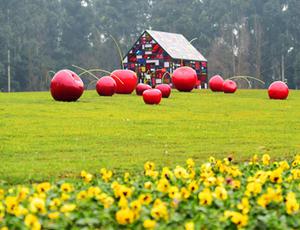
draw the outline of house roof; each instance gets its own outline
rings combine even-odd
[[[195,61],[207,61],[199,51],[181,34],[171,33],[158,31],[150,30],[145,30],[173,59],[179,59]]]

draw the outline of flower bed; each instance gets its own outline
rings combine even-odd
[[[177,166],[173,169],[165,167],[157,171],[153,162],[145,162],[144,171],[136,175],[125,174],[121,177],[114,176],[112,171],[102,168],[97,176],[84,171],[81,172],[81,179],[74,183],[59,182],[54,184],[46,182],[29,186],[17,186],[7,189],[0,189],[0,229],[18,229],[26,227],[30,229],[79,229],[83,228],[98,229],[218,229],[233,229],[237,228],[254,229],[300,229],[299,207],[300,189],[300,156],[296,156],[293,161],[271,162],[269,155],[264,155],[260,161],[256,155],[249,162],[236,164],[229,157],[219,161],[211,157],[208,162],[196,167],[193,159],[188,159],[185,167]]]

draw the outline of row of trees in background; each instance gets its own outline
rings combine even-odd
[[[217,73],[222,74],[225,78],[239,75],[255,77],[269,83],[274,80],[285,78],[291,88],[300,88],[300,0],[294,0],[195,0],[85,0],[2,0],[0,7],[0,91],[8,91],[7,76],[11,76],[11,91],[46,90],[49,86],[49,71],[56,71],[63,68],[69,68],[73,64],[88,68],[99,67],[108,70],[112,70],[120,67],[120,58],[110,34],[117,40],[124,54],[129,49],[140,34],[146,29],[183,33],[188,39],[193,39],[193,45],[206,56],[209,62],[209,69],[210,75]],[[256,87],[262,87],[257,83]]]

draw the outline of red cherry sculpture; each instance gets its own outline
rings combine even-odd
[[[162,96],[162,94],[160,90],[156,89],[148,89],[143,92],[143,99],[146,104],[159,104],[161,100]]]
[[[288,97],[289,93],[289,89],[287,85],[284,82],[280,81],[274,81],[270,86],[268,90],[269,98],[272,99],[277,99],[284,100]]]
[[[84,91],[84,85],[81,79],[77,74],[70,70],[64,69],[66,70],[61,70],[56,73],[52,79],[50,85],[50,89],[52,97],[57,101],[76,101],[80,98]]]
[[[197,74],[195,70],[190,67],[188,67],[184,66],[184,67],[177,68],[174,72],[172,77],[172,81],[176,89],[180,91],[189,92],[193,90],[196,85],[197,81]]]
[[[116,91],[117,86],[115,81],[112,77],[108,76],[105,76],[101,78],[97,81],[96,88],[96,90],[100,96],[112,96]]]
[[[130,70],[116,70],[112,72],[110,76],[114,79],[117,85],[117,88],[116,93],[121,94],[131,94],[134,90],[136,87],[138,79],[137,78],[136,73]]]
[[[209,81],[209,86],[212,91],[217,92],[222,92],[223,90],[223,85],[224,81],[222,77],[218,75],[216,75],[212,77]]]
[[[235,93],[235,92],[237,89],[237,85],[234,81],[230,80],[225,80],[223,84],[223,89],[224,93]]]
[[[161,85],[157,85],[156,88],[157,89],[161,91],[163,99],[164,98],[168,98],[170,96],[171,92],[171,87],[167,84],[159,84]]]
[[[151,89],[151,86],[146,84],[140,83],[136,86],[136,94],[140,96],[142,96],[143,92],[146,90]]]

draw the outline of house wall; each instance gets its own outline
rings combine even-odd
[[[207,81],[207,62],[199,62],[183,60],[176,60],[172,59],[152,37],[145,31],[137,41],[124,59],[123,64],[125,69],[129,69],[136,72],[138,76],[140,83],[145,83],[150,85],[154,87],[156,84],[167,83],[171,84],[171,80],[170,73],[172,74],[175,69],[181,66],[189,66],[195,69],[198,75],[198,80],[202,82],[203,86]]]

